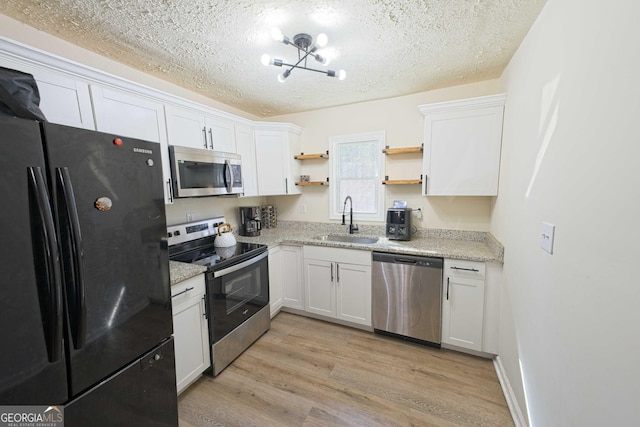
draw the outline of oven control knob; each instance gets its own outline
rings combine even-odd
[[[171,232],[168,232],[168,236],[170,239],[173,235]]]
[[[181,234],[179,230],[177,230],[174,232],[174,236],[179,236]]]

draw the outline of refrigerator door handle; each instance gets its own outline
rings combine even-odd
[[[71,264],[73,283],[71,285],[72,289],[67,289],[67,293],[69,302],[69,312],[74,349],[80,349],[85,345],[86,339],[86,315],[85,292],[85,281],[83,265],[83,257],[84,255],[80,225],[74,193],[68,168],[64,167],[62,168],[56,168],[56,174],[59,187],[64,199],[59,201],[59,205],[65,206],[65,214],[61,220],[66,222],[67,226]]]
[[[28,174],[30,191],[35,198],[41,229],[42,242],[44,246],[45,261],[42,265],[36,262],[36,266],[42,266],[45,270],[43,277],[46,278],[46,287],[38,290],[40,300],[45,303],[40,306],[47,309],[47,313],[42,313],[44,333],[50,362],[56,362],[62,357],[63,321],[62,280],[60,265],[60,258],[53,217],[48,197],[46,182],[40,167],[28,167]]]

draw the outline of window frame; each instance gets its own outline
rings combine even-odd
[[[329,156],[330,170],[330,195],[329,220],[341,220],[344,200],[336,200],[340,193],[340,180],[338,177],[339,166],[338,151],[338,145],[343,144],[374,141],[378,144],[377,155],[377,175],[373,177],[376,185],[376,212],[367,214],[354,211],[353,216],[354,221],[385,222],[385,193],[382,181],[384,174],[384,161],[383,150],[385,146],[385,138],[386,136],[384,131],[334,136],[330,137],[330,153],[333,153]]]

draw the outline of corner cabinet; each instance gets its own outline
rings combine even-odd
[[[281,309],[283,305],[283,278],[282,257],[280,245],[268,249],[269,284],[269,292],[270,314],[272,319]]]
[[[425,118],[424,127],[423,182],[423,196],[496,196],[498,191],[504,103],[506,98],[504,94],[418,106]]]
[[[200,274],[177,284],[171,287],[175,351],[177,389],[178,394],[200,377],[205,370],[210,367],[210,355],[208,331],[208,325],[205,306],[205,284],[204,275]]]
[[[161,154],[165,197],[165,203],[173,203],[166,126],[164,112],[164,105],[159,101],[136,94],[97,85],[91,85],[90,87],[94,110],[96,130],[100,131],[158,143]]]
[[[261,123],[254,128],[256,167],[259,196],[267,196],[300,194],[300,190],[296,187],[295,182],[299,179],[300,167],[294,157],[300,150],[300,137],[303,129],[293,124]]]
[[[235,126],[236,152],[241,156],[242,164],[242,174],[244,194],[240,197],[253,197],[258,196],[258,186],[256,168],[256,155],[253,129],[249,126],[237,124]]]
[[[370,327],[372,326],[371,313],[371,253],[367,251],[311,246],[303,246],[304,256],[305,310],[306,312]]]

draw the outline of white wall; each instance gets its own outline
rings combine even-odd
[[[637,425],[640,418],[640,286],[636,263],[640,254],[638,223],[640,216],[639,178],[640,152],[640,49],[639,2],[632,0],[605,1],[550,0],[503,74],[502,81],[507,94],[504,128],[500,194],[495,203],[490,230],[505,246],[503,311],[500,356],[523,410],[527,409],[533,426],[568,426]],[[556,224],[554,254],[550,255],[539,248],[542,221]]]
[[[278,116],[268,119],[274,121],[292,122],[304,128],[302,136],[302,151],[306,153],[325,152],[329,147],[329,141],[332,136],[382,131],[386,132],[386,144],[393,148],[419,146],[424,140],[424,117],[418,109],[418,105],[495,94],[501,91],[499,79],[441,89],[405,96],[301,113]],[[385,187],[385,206],[390,207],[395,199],[407,200],[409,208],[422,208],[424,219],[413,222],[420,228],[439,228],[487,231],[489,227],[492,197],[422,197],[420,185],[394,185]],[[279,218],[288,220],[329,222],[329,189],[325,187],[304,187],[300,196],[270,198],[271,203],[277,204]],[[422,167],[422,158],[418,155],[386,156],[385,174],[392,179],[419,179]],[[315,160],[302,162],[302,173],[311,175],[311,180],[324,180],[328,176],[329,166],[327,161]],[[306,205],[306,213],[301,212],[302,204]]]

